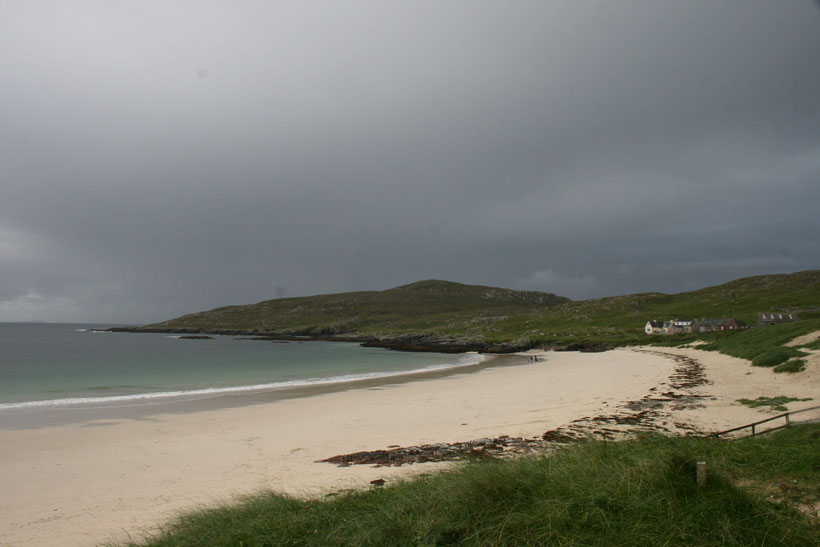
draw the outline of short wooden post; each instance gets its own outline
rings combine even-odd
[[[790,426],[790,414],[787,413],[785,416],[786,422],[786,427],[789,428]]]
[[[696,465],[697,467],[697,486],[701,487],[705,486],[706,482],[706,461],[698,461]]]
[[[752,436],[755,436],[755,426],[753,423],[751,426],[752,434]]]

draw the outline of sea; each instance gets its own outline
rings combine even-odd
[[[302,341],[276,342],[248,339],[238,336],[215,336],[211,339],[186,339],[171,334],[106,332],[100,330],[114,325],[30,323],[0,323],[0,416],[47,409],[130,406],[244,393],[278,392],[311,386],[332,386],[365,380],[477,365],[484,357],[478,354],[412,353],[362,347],[355,343]]]

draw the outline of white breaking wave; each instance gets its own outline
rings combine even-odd
[[[317,378],[311,378],[253,385],[226,387],[219,387],[114,396],[68,398],[0,404],[0,411],[9,410],[42,409],[87,405],[98,405],[117,406],[116,403],[135,404],[149,404],[171,399],[194,398],[224,394],[294,388],[298,387],[339,384],[365,380],[451,369],[478,364],[484,360],[484,356],[473,351],[461,356],[457,362],[432,365],[423,368],[388,372],[376,372]]]

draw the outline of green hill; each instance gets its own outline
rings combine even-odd
[[[759,312],[786,311],[796,312],[804,319],[820,319],[820,269],[789,274],[767,275],[740,279],[721,285],[678,294],[644,293],[573,302],[569,299],[548,293],[521,291],[432,280],[422,281],[383,291],[368,291],[270,300],[250,305],[225,307],[188,315],[142,328],[151,331],[218,332],[239,332],[280,336],[311,336],[368,341],[399,348],[414,349],[448,348],[453,351],[468,349],[500,350],[545,345],[596,346],[647,342],[642,328],[648,319],[730,317],[741,319],[753,325]]]
[[[296,335],[343,335],[392,336],[410,333],[448,334],[460,337],[481,337],[487,325],[515,316],[528,316],[536,314],[548,307],[570,302],[567,298],[540,292],[520,291],[484,286],[467,285],[446,281],[426,280],[383,291],[368,291],[271,300],[249,305],[224,307],[204,312],[192,314],[146,327],[152,329],[192,329],[214,331],[225,330]]]
[[[754,326],[759,312],[795,311],[803,319],[820,318],[820,270],[810,270],[791,274],[766,275],[744,278],[713,287],[670,295],[661,293],[644,293],[565,303],[545,310],[533,316],[511,318],[492,327],[490,337],[525,336],[541,342],[563,344],[580,340],[619,343],[646,342],[643,326],[651,319],[664,320],[673,318],[690,319],[708,317],[741,319]]]

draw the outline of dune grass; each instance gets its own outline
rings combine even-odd
[[[820,330],[820,319],[815,312],[805,314],[806,318],[795,322],[737,331],[702,333],[671,336],[655,336],[645,342],[651,345],[666,346],[684,346],[696,341],[706,342],[697,346],[698,350],[715,351],[750,361],[753,366],[773,368],[774,372],[781,373],[785,372],[789,373],[800,372],[806,369],[806,361],[800,358],[808,355],[807,350],[818,349],[817,341],[798,347],[792,347],[784,345],[800,336]]]
[[[820,350],[820,339],[819,339],[812,342],[803,346],[804,348],[812,350]]]
[[[185,514],[141,546],[246,545],[815,545],[820,529],[816,518],[800,510],[819,500],[820,424],[797,426],[771,435],[729,442],[706,439],[648,436],[628,442],[584,442],[545,456],[469,463],[451,470],[365,491],[312,500],[298,499],[270,492],[248,497],[238,503]],[[708,479],[705,488],[695,485],[695,461],[707,461]]]
[[[726,333],[717,333],[709,343],[703,345],[698,349],[715,350],[752,361],[757,366],[775,366],[787,361],[792,358],[804,356],[805,352],[798,348],[785,346],[785,344],[797,337],[820,329],[820,317],[809,317],[796,322]]]
[[[802,359],[794,359],[787,362],[774,367],[773,371],[776,373],[792,373],[801,372],[805,370],[807,365],[806,361]]]
[[[772,410],[784,411],[788,410],[785,404],[796,401],[808,401],[812,398],[796,398],[785,396],[777,396],[775,397],[759,397],[753,400],[747,399],[740,399],[737,401],[746,406],[753,408],[764,406],[769,406]]]
[[[760,367],[775,367],[787,361],[793,357],[803,355],[802,353],[792,348],[780,347],[772,349],[768,349],[757,355],[752,360],[752,365]]]
[[[791,347],[784,345],[797,337],[820,329],[820,318],[811,317],[796,322],[741,331],[725,333],[716,333],[709,343],[702,345],[697,349],[717,351],[737,357],[750,360],[753,366],[764,367],[773,367],[774,372],[781,373],[794,373],[803,371],[806,367],[806,361],[799,358],[808,355],[802,348]],[[808,344],[805,348],[812,349],[812,345]]]

